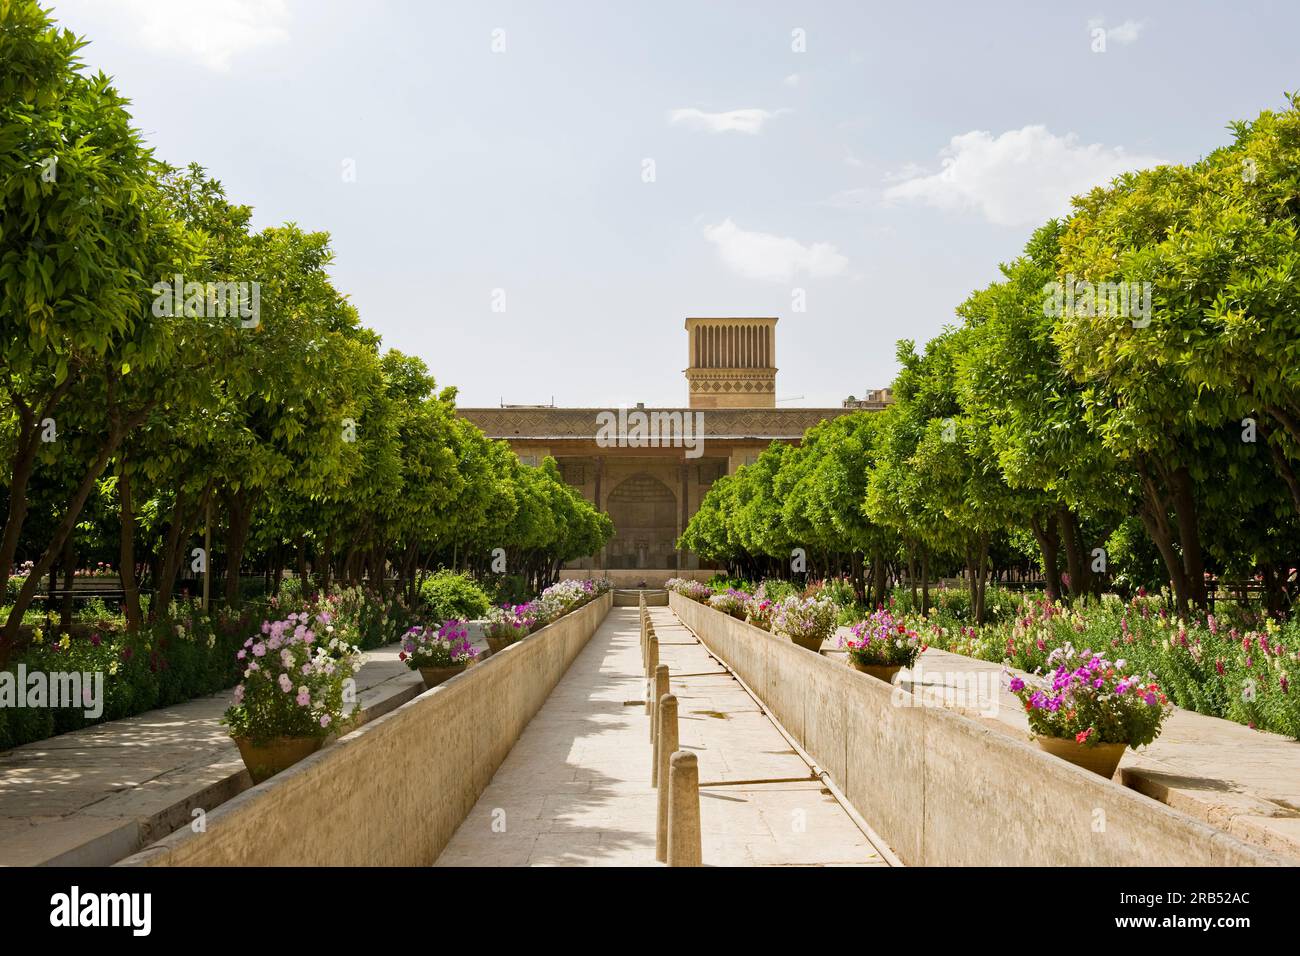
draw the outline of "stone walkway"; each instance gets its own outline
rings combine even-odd
[[[637,607],[614,607],[507,757],[438,860],[436,866],[655,865],[656,791],[650,787],[649,719],[644,711]],[[666,607],[650,609],[660,643],[660,659],[672,672],[671,690],[679,700],[681,748],[695,751],[699,760],[702,849],[704,865],[887,865],[859,828],[753,700]]]

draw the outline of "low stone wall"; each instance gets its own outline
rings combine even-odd
[[[483,661],[210,812],[202,834],[184,828],[118,865],[282,866],[375,865],[430,866],[462,822],[521,733],[613,606],[610,592]]]
[[[1033,745],[984,726],[970,718],[937,706],[924,706],[914,695],[672,592],[669,605],[715,656],[727,663],[846,795],[850,802],[908,865],[1120,865],[1213,866],[1289,865],[1295,862],[1251,845],[1129,789],[1046,754]]]

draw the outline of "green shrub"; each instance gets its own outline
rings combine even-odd
[[[482,619],[486,614],[491,602],[483,590],[473,578],[467,574],[442,569],[425,579],[420,587],[421,611],[430,621],[442,622],[453,618],[463,620]]]
[[[506,605],[513,606],[526,603],[533,595],[529,588],[525,576],[517,574],[504,574],[495,577],[489,581],[487,588],[491,593],[491,604],[498,606]]]
[[[399,592],[391,592],[387,597],[367,587],[351,587],[332,593],[326,601],[319,602],[319,608],[330,613],[337,638],[364,650],[379,647],[397,640],[416,620]]]
[[[800,594],[802,590],[795,582],[778,579],[766,579],[761,586],[765,599],[778,603],[793,595]]]
[[[289,600],[303,597],[304,587],[304,583],[303,579],[296,576],[286,576],[281,579],[278,597],[282,600]]]
[[[14,604],[21,589],[26,582],[26,576],[21,576],[15,575],[10,577],[6,583],[5,591],[1,603],[10,606]]]

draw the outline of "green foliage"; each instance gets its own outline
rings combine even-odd
[[[356,586],[335,591],[321,601],[304,603],[302,607],[324,610],[331,616],[330,624],[340,639],[363,650],[369,650],[396,641],[419,617],[408,608],[402,594],[393,592],[384,594],[366,587]]]
[[[516,605],[524,603],[532,596],[526,579],[523,575],[515,574],[502,574],[494,577],[489,577],[485,589],[490,592],[491,603],[498,606],[503,605]]]
[[[470,620],[483,618],[487,613],[490,603],[487,595],[471,575],[443,569],[427,578],[421,584],[421,614],[426,615],[428,620],[440,623],[450,619]]]

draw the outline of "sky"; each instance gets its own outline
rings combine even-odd
[[[892,381],[897,339],[922,343],[955,321],[954,308],[1019,252],[1035,226],[1068,210],[1070,198],[1129,169],[1194,161],[1229,140],[1228,123],[1284,106],[1283,93],[1300,88],[1300,5],[1293,2],[1034,3],[488,2],[391,0],[63,0],[52,3],[59,22],[91,41],[82,59],[113,77],[156,155],[173,164],[198,162],[225,185],[230,200],[254,206],[257,228],[289,221],[332,236],[334,281],[388,346],[423,357],[441,386],[456,385],[461,406],[537,403],[606,408],[686,404],[687,316],[777,316],[777,399],[782,406],[829,406]]]

